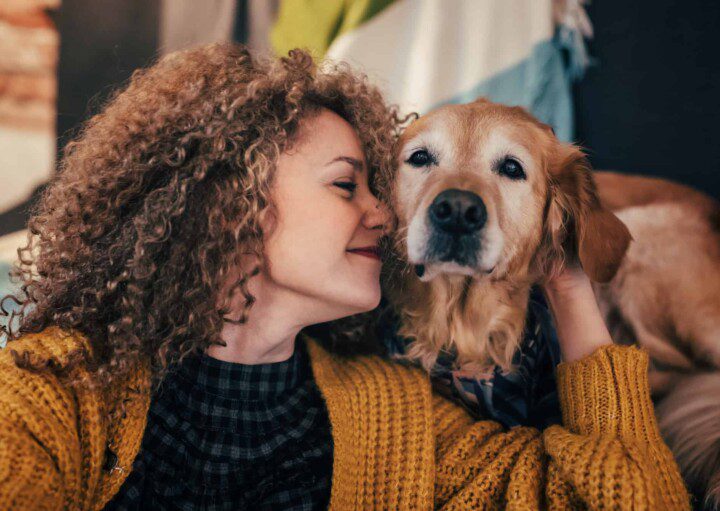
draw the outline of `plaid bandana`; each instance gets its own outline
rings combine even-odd
[[[153,397],[141,448],[131,472],[118,493],[105,509],[140,510],[180,509],[184,510],[277,509],[310,510],[326,508],[329,503],[333,447],[329,420],[323,399],[313,379],[304,342],[299,338],[293,356],[287,361],[266,364],[248,365],[226,362],[205,355],[185,359],[178,369],[167,376],[158,394]]]
[[[498,366],[487,376],[480,378],[469,378],[452,369],[454,360],[453,353],[442,352],[431,372],[433,386],[436,391],[461,404],[476,418],[496,420],[507,427],[522,425],[543,429],[550,425],[562,423],[557,393],[554,369],[560,361],[560,350],[551,314],[539,287],[535,286],[531,290],[526,321],[520,350],[516,351],[513,361],[517,368],[512,371],[504,371]],[[381,317],[377,327],[377,334],[391,356],[404,355],[411,340],[397,335],[399,317],[389,306]]]

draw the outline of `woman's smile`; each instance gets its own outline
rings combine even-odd
[[[363,247],[355,249],[349,249],[348,252],[351,253],[356,254],[375,259],[381,262],[381,253],[379,247],[375,246],[368,247]]]

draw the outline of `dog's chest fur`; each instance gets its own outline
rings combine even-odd
[[[554,374],[554,370],[560,359],[559,345],[550,312],[539,288],[534,286],[525,296],[529,296],[523,304],[526,315],[520,322],[519,347],[513,354],[511,368],[505,369],[496,364],[478,372],[469,372],[458,361],[458,350],[447,341],[428,369],[436,391],[460,403],[476,418],[488,418],[499,421],[508,427],[526,425],[543,428],[561,421]],[[412,363],[423,363],[411,352],[413,345],[417,345],[417,334],[407,338],[404,333],[411,329],[401,318],[401,313],[387,303],[379,320],[377,335],[391,356]],[[487,314],[481,317],[490,325],[499,320],[497,315]],[[490,311],[498,309],[497,304],[486,304]],[[452,314],[451,308],[445,308],[443,314]],[[462,308],[461,297],[454,307]],[[492,332],[492,327],[488,326],[483,332]],[[468,295],[465,300],[473,299]],[[450,332],[449,326],[445,331]]]
[[[400,284],[402,289],[388,289],[389,298],[402,319],[398,334],[413,341],[408,347],[409,356],[419,361],[426,370],[430,370],[441,351],[455,350],[457,369],[474,374],[483,374],[497,365],[508,371],[514,354],[520,346],[527,313],[530,285],[526,283],[516,284],[506,281],[478,280],[463,276],[443,276],[426,283],[408,274]]]

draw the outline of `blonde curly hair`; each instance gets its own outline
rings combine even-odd
[[[188,354],[218,343],[223,321],[245,321],[255,299],[246,288],[249,279],[260,272],[264,263],[262,217],[275,214],[270,192],[275,161],[293,142],[300,120],[324,107],[340,115],[356,129],[365,152],[368,166],[374,173],[392,164],[392,148],[403,122],[394,107],[387,107],[379,90],[342,63],[315,64],[307,51],[294,50],[281,59],[261,57],[236,44],[215,44],[168,55],[149,68],[136,71],[125,89],[113,94],[103,111],[86,122],[77,139],[67,145],[58,172],[44,193],[28,224],[31,235],[13,272],[22,289],[21,297],[5,297],[19,301],[18,328],[5,330],[9,340],[53,325],[80,331],[89,337],[96,357],[93,375],[105,386],[130,369],[138,356],[149,356],[155,383],[160,381],[169,367]],[[219,296],[221,285],[239,265],[241,252],[255,254],[257,266],[241,274],[226,296]],[[240,318],[226,318],[229,295],[240,290],[246,301]],[[40,370],[36,364],[15,354],[17,364]],[[381,198],[388,197],[382,188],[375,190]],[[345,325],[357,330],[358,322]]]

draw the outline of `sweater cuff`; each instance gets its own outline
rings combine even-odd
[[[579,360],[572,362],[563,362],[557,366],[557,377],[559,398],[565,427],[575,433],[584,435],[595,434],[613,434],[626,438],[657,439],[659,434],[649,390],[648,375],[648,355],[645,350],[634,346],[612,344],[598,348],[595,352]]]

